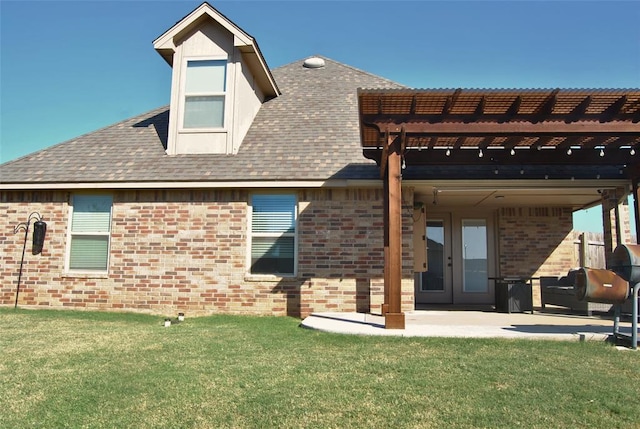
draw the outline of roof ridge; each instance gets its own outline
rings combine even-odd
[[[93,135],[108,129],[116,127],[127,122],[134,121],[139,118],[146,117],[155,112],[160,112],[164,110],[169,110],[169,105],[164,105],[134,116],[126,118],[120,121],[105,126],[98,129],[89,131],[85,133],[71,138],[36,151],[24,155],[12,160],[0,164],[0,166],[6,166],[17,162],[29,157],[35,156],[40,153],[54,149],[60,146],[88,136]],[[2,182],[1,171],[0,173],[0,183]]]
[[[298,64],[302,62],[306,59],[312,57],[316,57],[321,58],[326,61],[332,62],[334,64],[342,67],[347,68],[361,74],[381,80],[385,81],[392,85],[396,86],[400,86],[406,89],[410,89],[410,87],[400,83],[394,81],[382,76],[369,72],[363,70],[353,66],[333,59],[319,54],[315,54],[313,55],[307,56],[300,59],[297,59],[283,65],[276,67],[274,71]]]
[[[403,88],[410,89],[410,87],[382,76],[374,74],[358,68],[349,64],[343,63],[338,61],[321,55],[316,55],[322,58],[326,61],[330,61],[336,64],[353,70],[359,73],[369,76],[384,80],[394,85],[402,86]]]

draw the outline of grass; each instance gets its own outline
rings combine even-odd
[[[326,334],[298,328],[299,321],[291,318],[222,316],[187,319],[183,324],[162,328],[163,318],[146,315],[34,310],[0,309],[0,428],[36,427],[141,428],[311,427],[322,428],[377,427],[463,428],[484,427],[572,428],[576,427],[613,428],[640,427],[640,372],[637,352],[619,351],[606,343],[511,340],[361,337]]]

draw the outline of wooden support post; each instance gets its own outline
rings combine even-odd
[[[385,329],[405,329],[405,316],[401,309],[402,252],[402,215],[401,176],[401,138],[397,138],[390,147],[385,178],[387,191],[385,209],[388,215],[385,225],[385,235],[388,239],[388,250],[385,254],[385,296],[388,296],[388,310],[385,314]]]
[[[385,172],[383,179],[383,220],[384,230],[383,234],[384,246],[384,298],[381,310],[381,313],[384,317],[389,311],[389,291],[388,287],[389,283],[389,264],[390,260],[389,255],[389,185],[388,176],[386,173],[386,160],[384,164]]]
[[[635,220],[636,232],[636,244],[640,244],[640,227],[639,204],[640,195],[639,182],[639,178],[634,175],[632,182],[633,204],[634,216]]]

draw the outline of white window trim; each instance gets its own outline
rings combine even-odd
[[[111,257],[111,239],[113,219],[113,195],[105,193],[96,192],[94,193],[72,193],[68,205],[68,216],[66,238],[64,276],[73,277],[98,278],[105,278],[109,273]],[[73,198],[79,195],[83,196],[102,195],[108,195],[112,197],[112,202],[110,212],[110,219],[109,232],[87,232],[73,233],[72,230],[74,203]],[[71,242],[73,236],[108,236],[107,255],[107,270],[70,270]]]
[[[228,128],[229,114],[228,115],[229,99],[230,65],[228,56],[192,56],[183,58],[180,80],[179,114],[178,123],[178,133],[199,133],[226,132]],[[224,96],[223,127],[199,128],[184,128],[184,118],[186,107],[186,100],[187,96],[186,92],[187,68],[189,61],[209,61],[207,60],[220,61],[226,61],[225,70],[225,92],[190,93],[189,96]]]
[[[249,199],[247,205],[247,217],[248,221],[246,259],[246,264],[245,281],[278,281],[282,279],[293,279],[298,277],[298,250],[299,244],[298,240],[300,203],[298,194],[294,192],[254,192],[249,195]],[[252,229],[253,209],[252,203],[253,195],[293,195],[295,198],[294,227],[295,229],[293,233],[258,233],[254,234]],[[274,238],[281,237],[294,237],[294,250],[293,273],[289,274],[257,274],[251,273],[252,255],[252,241],[254,236],[259,237],[270,237]]]

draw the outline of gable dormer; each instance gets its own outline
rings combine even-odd
[[[203,3],[153,42],[155,50],[172,66],[172,81],[167,149],[168,155],[183,154],[236,154],[239,147],[262,103],[279,95],[279,90],[255,40],[245,32],[207,3]]]

